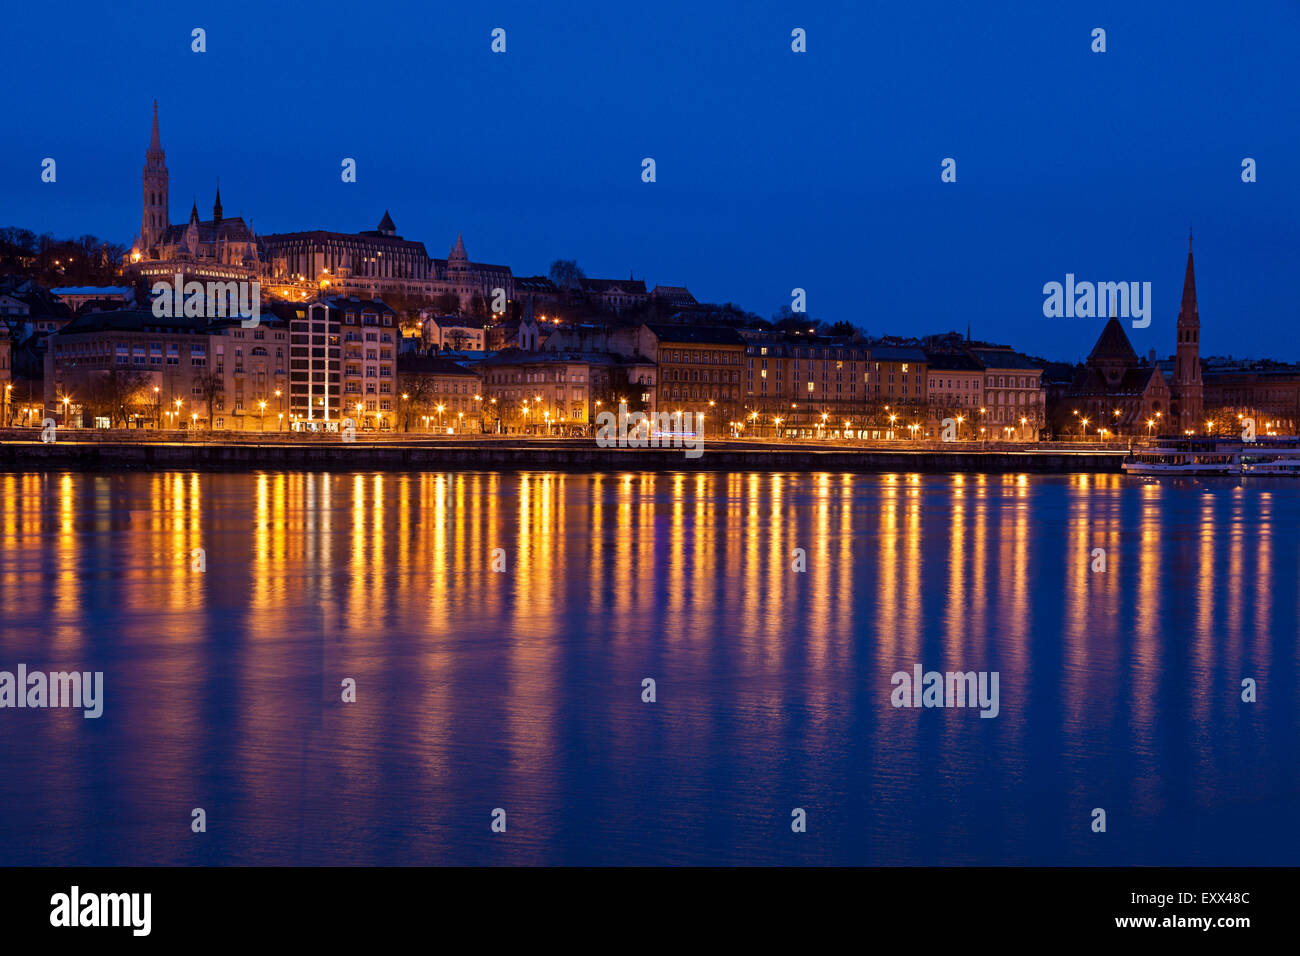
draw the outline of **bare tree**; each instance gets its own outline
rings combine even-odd
[[[399,415],[403,431],[409,431],[417,417],[427,415],[435,403],[436,393],[434,379],[431,375],[420,373],[403,373],[398,375],[398,387],[400,400]]]
[[[110,425],[115,426],[120,422],[125,427],[134,408],[147,401],[147,388],[150,378],[145,373],[133,370],[113,368],[91,381],[86,404],[92,411],[110,419]]]
[[[552,262],[549,272],[549,278],[559,288],[572,290],[578,288],[586,276],[575,260],[567,260],[559,259]]]
[[[195,375],[193,383],[205,405],[210,430],[216,422],[213,414],[215,401],[224,391],[224,381],[222,376],[212,372],[203,372]]]

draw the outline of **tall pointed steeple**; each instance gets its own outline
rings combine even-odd
[[[142,174],[142,216],[139,251],[143,257],[161,238],[169,223],[168,212],[168,198],[169,180],[164,151],[161,146],[157,104],[155,99],[153,110],[151,137]]]
[[[213,209],[214,215],[214,222],[218,224],[222,221],[222,208],[218,178],[215,200]]]
[[[1185,271],[1184,284],[1179,314],[1180,321],[1187,315],[1199,324],[1199,318],[1197,314],[1197,308],[1194,269],[1193,256],[1193,233],[1189,226],[1189,248]]]
[[[1198,432],[1202,424],[1203,402],[1203,388],[1199,357],[1199,339],[1200,325],[1195,284],[1193,253],[1193,235],[1189,226],[1189,245],[1182,296],[1177,321],[1177,343],[1174,380],[1172,384],[1173,399],[1177,407],[1180,427],[1185,431]]]
[[[162,154],[162,149],[160,139],[160,134],[158,116],[158,106],[156,98],[153,103],[153,113],[151,139],[149,150],[150,153],[156,152]]]
[[[196,196],[193,199],[191,212],[189,222],[194,223],[198,222],[199,218],[197,210],[197,201]]]

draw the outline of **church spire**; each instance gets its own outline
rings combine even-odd
[[[165,153],[161,146],[157,103],[155,99],[153,106],[153,112],[150,144],[146,152],[146,160],[142,173],[142,214],[140,236],[140,250],[143,255],[160,240],[168,225],[168,173],[165,161]]]
[[[1197,306],[1193,257],[1193,235],[1189,226],[1189,246],[1185,272],[1184,284],[1179,313],[1179,323],[1195,321],[1199,326],[1199,317],[1197,313]]]
[[[162,151],[160,140],[160,134],[158,116],[158,106],[156,98],[153,103],[153,111],[151,140],[149,150],[152,153],[161,153]]]
[[[1200,325],[1195,284],[1192,244],[1193,236],[1189,226],[1188,252],[1182,297],[1176,324],[1177,340],[1174,378],[1171,389],[1174,402],[1178,410],[1178,421],[1183,431],[1195,433],[1200,429],[1203,410],[1203,388],[1199,355],[1199,341]]]
[[[219,179],[218,177],[213,213],[214,222],[219,224],[222,220],[222,208],[219,184]]]

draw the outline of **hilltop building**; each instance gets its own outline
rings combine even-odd
[[[160,138],[157,104],[155,100],[151,137],[142,174],[142,211],[141,228],[125,258],[124,271],[128,277],[139,277],[148,280],[167,279],[179,273],[188,278],[219,281],[252,281],[260,279],[265,273],[257,238],[249,225],[241,217],[225,218],[218,184],[211,219],[201,221],[195,200],[188,221],[182,224],[171,224],[169,218],[169,175]]]

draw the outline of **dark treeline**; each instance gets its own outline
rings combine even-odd
[[[121,268],[125,247],[89,234],[74,238],[59,238],[49,233],[38,234],[30,230],[12,226],[0,228],[0,274],[17,274],[32,278],[45,287],[104,285],[118,284],[117,275]]]

